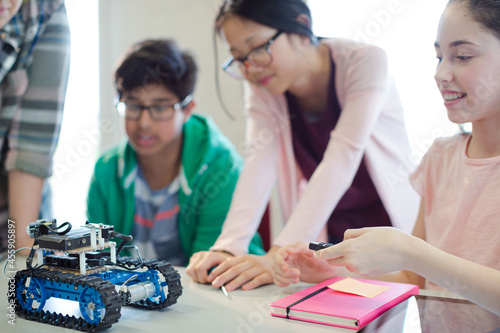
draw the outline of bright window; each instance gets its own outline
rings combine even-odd
[[[84,224],[86,216],[86,198],[89,184],[99,145],[98,118],[99,102],[98,27],[98,0],[65,0],[71,32],[71,59],[70,72],[63,119],[60,138],[54,158],[53,176],[49,179],[52,187],[53,217],[59,222],[69,221],[77,225]]]
[[[448,0],[374,0],[352,1],[328,0],[308,0],[313,20],[313,30],[316,35],[326,37],[342,37],[370,43],[382,47],[388,54],[391,73],[396,82],[405,111],[406,124],[414,159],[418,162],[436,137],[451,135],[457,132],[458,127],[447,119],[443,102],[434,80],[434,74],[437,63],[434,47],[434,43],[440,16]]]

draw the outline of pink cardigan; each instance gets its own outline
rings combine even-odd
[[[364,154],[368,171],[394,226],[411,233],[417,214],[419,198],[409,183],[408,176],[411,171],[411,157],[401,103],[393,81],[389,76],[385,52],[377,47],[342,39],[330,39],[322,42],[331,49],[332,58],[336,66],[335,82],[338,99],[342,112],[336,127],[331,133],[331,138],[323,159],[308,183],[295,163],[287,105],[284,95],[273,96],[257,86],[245,82],[245,109],[247,113],[245,161],[222,232],[212,249],[223,249],[237,255],[245,254],[251,239],[257,229],[266,206],[274,183],[277,178],[282,215],[287,224],[272,244],[281,246],[299,241],[307,242],[319,239],[320,233],[325,231],[326,221],[345,192],[350,186]]]

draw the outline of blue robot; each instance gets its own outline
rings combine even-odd
[[[152,259],[143,260],[136,246],[126,245],[133,237],[115,232],[113,226],[86,222],[82,229],[72,230],[71,225],[68,221],[58,227],[55,219],[51,220],[38,220],[30,224],[27,231],[34,240],[34,244],[26,261],[27,268],[15,273],[15,292],[9,294],[9,302],[14,303],[17,315],[26,319],[57,326],[89,332],[94,332],[108,328],[120,318],[121,305],[129,305],[150,310],[162,309],[174,304],[182,293],[182,288],[179,274],[169,262]],[[61,299],[77,302],[82,316],[70,315],[44,309],[46,301],[51,298]],[[135,248],[137,252],[137,258],[119,256],[121,250]],[[116,248],[115,238],[122,240]],[[33,262],[36,253],[36,264]]]

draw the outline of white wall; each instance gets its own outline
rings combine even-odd
[[[242,92],[241,83],[231,79],[223,72],[219,71],[222,91],[225,101],[236,120],[231,120],[223,111],[216,96],[214,72],[215,68],[213,49],[213,25],[219,1],[203,0],[100,0],[99,5],[100,70],[101,116],[102,148],[106,148],[120,140],[124,136],[123,131],[117,131],[109,129],[110,124],[117,124],[121,122],[116,114],[113,104],[114,90],[112,83],[112,74],[114,66],[121,55],[134,43],[147,38],[170,38],[175,39],[181,49],[190,51],[194,56],[199,68],[199,77],[195,94],[198,104],[197,111],[211,115],[218,125],[237,147],[241,147],[244,140],[244,119],[242,113]],[[218,68],[228,54],[221,45],[219,55]]]

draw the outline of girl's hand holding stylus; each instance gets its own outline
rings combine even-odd
[[[387,227],[376,227],[372,228],[351,229],[346,231],[343,242],[322,250],[315,252],[314,257],[319,260],[324,261],[333,266],[344,266],[351,272],[370,277],[392,272],[406,269],[406,265],[407,259],[411,253],[413,243],[420,240],[398,229]]]

